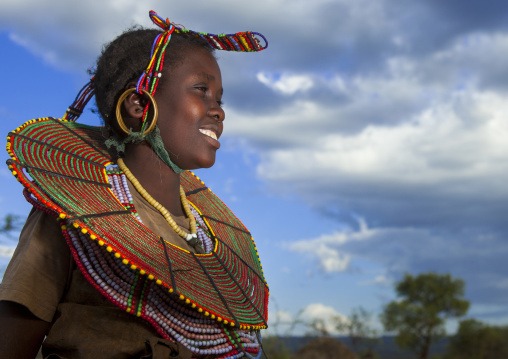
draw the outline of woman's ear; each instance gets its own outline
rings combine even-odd
[[[145,102],[146,102],[143,95],[141,95],[134,91],[126,97],[123,103],[123,107],[125,114],[127,118],[140,119],[142,118],[144,109],[146,105]]]

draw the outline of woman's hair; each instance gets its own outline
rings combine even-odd
[[[142,73],[146,70],[149,61],[154,40],[161,32],[157,30],[140,28],[136,27],[128,30],[104,47],[102,52],[97,61],[96,70],[91,72],[95,77],[94,84],[96,105],[105,125],[110,128],[114,128],[116,102],[130,82],[137,82]],[[171,73],[171,70],[183,62],[186,50],[202,48],[211,53],[214,51],[206,40],[182,33],[173,33],[165,51],[164,60],[164,75],[159,82],[160,87]]]

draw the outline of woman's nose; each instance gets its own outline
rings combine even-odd
[[[216,119],[216,121],[220,122],[224,121],[225,117],[225,113],[222,107],[221,108],[219,104],[215,104],[217,105],[211,107],[208,112],[208,115]]]

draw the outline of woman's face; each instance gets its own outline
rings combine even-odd
[[[225,114],[221,106],[221,101],[223,92],[221,74],[220,69],[213,55],[203,49],[189,49],[184,55],[183,61],[170,71],[166,70],[163,75],[168,77],[157,90],[155,97],[158,106],[159,114],[158,124],[163,142],[171,160],[181,168],[188,170],[211,167],[215,162],[216,151],[220,146],[218,139],[222,133]]]

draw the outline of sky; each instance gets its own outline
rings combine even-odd
[[[130,1],[0,0],[0,62],[4,86],[0,90],[0,129],[4,134],[30,119],[48,116],[61,117],[79,89],[88,81],[87,69],[92,67],[103,45],[134,25],[150,26],[149,10],[198,32],[227,33],[249,30],[265,34],[270,46],[259,54],[217,52],[223,78],[226,120],[215,167],[196,173],[225,202],[250,230],[257,244],[270,290],[270,330],[283,334],[287,328],[282,324],[298,317],[308,320],[350,315],[359,305],[373,314],[373,326],[380,326],[377,316],[388,302],[395,299],[394,284],[406,273],[448,273],[467,282],[465,297],[472,303],[468,316],[493,324],[508,324],[508,223],[506,219],[508,199],[508,101],[508,3],[492,0],[320,0],[196,1]],[[31,207],[22,198],[21,188],[5,167],[0,169],[0,217],[10,213],[25,217]],[[15,235],[0,237],[0,272],[4,269],[17,242]],[[80,122],[100,125],[96,115],[87,110]],[[453,333],[458,323],[450,320],[446,328]]]

